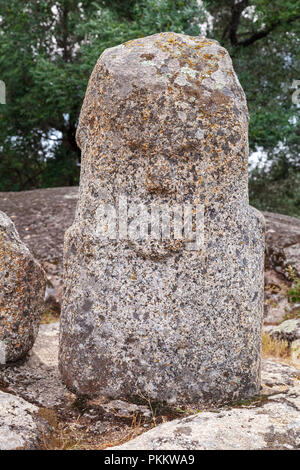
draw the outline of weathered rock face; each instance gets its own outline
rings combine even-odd
[[[80,118],[77,139],[83,154],[79,201],[74,223],[65,236],[65,293],[61,327],[60,368],[64,382],[77,393],[103,395],[115,398],[141,394],[150,398],[171,402],[212,401],[216,402],[257,393],[260,385],[260,358],[263,288],[263,217],[249,206],[247,190],[248,114],[244,93],[233,70],[231,60],[226,50],[213,40],[170,33],[163,33],[132,41],[105,51],[100,58],[91,76]],[[152,233],[143,239],[135,237],[148,223],[152,207],[181,206],[189,204],[204,210],[204,238],[195,250],[188,249],[190,239],[184,230],[183,239],[154,239]],[[126,199],[129,223],[128,234],[124,237],[124,208],[117,211],[119,237],[106,238],[101,211],[104,203],[116,208],[121,197]],[[138,217],[134,218],[133,204],[143,204]]]
[[[284,317],[288,314],[292,314],[296,307],[296,305],[289,302],[288,291],[290,287],[290,283],[279,273],[272,269],[267,269],[264,274],[265,290],[264,315],[264,324],[277,324],[283,321]],[[266,252],[268,249],[266,247]]]
[[[260,450],[286,450],[299,449],[300,443],[300,418],[299,414],[300,398],[299,370],[286,365],[270,361],[265,361],[263,369],[264,389],[269,395],[264,395],[248,403],[239,403],[233,408],[225,408],[212,411],[201,412],[186,418],[165,423],[118,447],[112,448],[112,450]]]
[[[43,309],[43,305],[45,288],[45,275],[43,270],[40,266],[34,259],[27,248],[21,241],[12,221],[2,212],[0,212],[0,363],[5,363],[17,360],[22,357],[30,350],[33,345],[38,332],[40,317]]]
[[[295,218],[280,214],[265,212],[263,213],[266,220],[266,267],[275,269],[279,273],[288,278],[287,266],[291,266],[295,270],[296,274],[300,275],[300,220]]]
[[[0,369],[0,387],[3,387],[4,391],[8,390],[13,393],[21,397],[27,401],[32,402],[41,407],[48,408],[57,408],[67,400],[68,391],[62,383],[58,369],[58,352],[59,322],[47,325],[44,324],[40,325],[38,336],[32,349],[25,360]]]
[[[78,191],[78,187],[64,187],[62,188],[49,188],[26,191],[14,192],[1,192],[0,203],[0,211],[4,212],[13,220],[22,241],[24,241],[35,258],[41,265],[47,274],[46,299],[47,307],[59,312],[62,298],[63,244],[64,232],[72,223],[74,216],[77,201]]]
[[[0,450],[13,450],[17,449],[28,450],[40,448],[43,441],[43,437],[51,430],[50,426],[43,418],[39,416],[39,411],[38,407],[30,403],[19,397],[0,391]]]
[[[292,342],[300,338],[300,319],[293,319],[287,320],[276,326],[269,326],[265,327],[265,331],[272,337],[279,340],[284,341]]]

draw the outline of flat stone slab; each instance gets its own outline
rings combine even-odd
[[[267,389],[275,390],[274,394],[247,405],[243,404],[230,409],[226,408],[196,414],[183,419],[178,419],[161,425],[120,446],[112,448],[112,450],[262,450],[266,449],[277,450],[300,449],[300,371],[294,368],[283,364],[264,360],[263,380]]]
[[[49,429],[49,425],[40,417],[38,415],[38,407],[25,401],[25,400],[19,397],[0,391],[0,450],[31,449],[36,449],[41,442],[43,432],[45,432]]]

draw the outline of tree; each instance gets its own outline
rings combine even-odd
[[[72,184],[78,182],[76,163],[80,154],[74,139],[80,101],[83,96],[83,89],[78,86],[79,80],[86,81],[79,64],[79,54],[75,46],[82,39],[75,31],[78,17],[88,13],[88,7],[83,8],[91,2],[80,2],[83,6],[79,8],[79,2],[72,0],[49,1],[37,0],[26,1],[12,0],[0,3],[0,64],[1,76],[7,86],[7,105],[1,108],[2,113],[0,123],[1,154],[0,166],[1,172],[0,189],[25,189],[53,183]],[[50,139],[54,140],[49,151]],[[50,171],[54,165],[56,171]]]
[[[6,83],[8,96],[7,105],[1,107],[0,126],[0,190],[16,190],[52,186],[78,184],[80,153],[75,141],[75,133],[80,110],[89,76],[96,61],[104,49],[133,38],[169,29],[182,32],[187,31],[198,35],[199,27],[192,22],[202,14],[196,0],[182,1],[158,1],[116,0],[94,3],[89,1],[61,0],[6,0],[0,4],[0,61],[1,79]]]
[[[206,1],[207,7],[214,20],[210,33],[228,49],[232,57],[235,69],[246,93],[250,115],[249,140],[251,150],[261,149],[265,156],[265,164],[261,169],[255,168],[250,174],[250,200],[256,207],[300,216],[299,190],[300,174],[300,160],[299,156],[300,136],[299,108],[292,100],[292,85],[295,79],[300,79],[300,3],[296,1],[287,1],[277,0],[270,2],[266,0],[253,1],[245,0],[236,1],[232,0],[223,1]]]

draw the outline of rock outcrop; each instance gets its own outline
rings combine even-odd
[[[264,329],[267,334],[276,340],[283,341],[287,341],[289,345],[291,356],[292,361],[296,364],[300,364],[300,318],[295,318],[288,320],[284,321],[278,325],[274,326],[266,326]]]
[[[66,398],[67,390],[61,381],[58,369],[58,353],[59,323],[55,323],[48,325],[41,325],[37,339],[32,349],[23,363],[15,364],[5,368],[0,369],[0,386],[30,402],[36,403],[39,407],[52,408],[60,406]]]
[[[74,217],[78,194],[78,187],[64,187],[62,188],[52,188],[15,192],[1,192],[0,197],[0,210],[6,213],[14,222],[21,239],[28,247],[33,255],[39,262],[47,273],[46,300],[47,305],[59,313],[62,299],[63,241],[65,231],[72,223]]]
[[[176,420],[165,423],[118,447],[114,447],[110,450],[233,450],[288,450],[300,448],[300,371],[289,366],[267,360],[264,364],[262,377],[264,385],[264,391],[268,391],[269,395],[262,395],[249,403],[241,402],[229,408],[201,412],[183,419]]]
[[[22,240],[26,243],[31,252],[44,268],[47,274],[47,286],[46,293],[48,302],[54,299],[55,308],[59,311],[62,297],[62,267],[63,239],[65,230],[72,224],[74,217],[78,196],[78,187],[65,187],[63,188],[53,188],[16,192],[2,192],[0,199],[0,209],[9,215],[13,220]],[[296,252],[299,241],[299,219],[269,212],[263,212],[267,224],[266,245],[266,261],[265,282],[275,289],[266,293],[265,312],[264,322],[271,324],[278,324],[294,307],[288,303],[286,292],[288,288],[286,266],[290,265],[296,270],[300,259]],[[295,256],[289,256],[295,252]],[[286,248],[288,251],[285,255]]]
[[[112,433],[122,426],[122,420],[127,422],[128,435],[132,435],[132,420],[138,416],[148,425],[141,425],[140,430],[148,430],[153,424],[151,418],[153,411],[149,403],[137,404],[119,400],[105,401],[101,398],[89,401],[76,414],[76,396],[68,392],[61,382],[58,370],[58,341],[59,323],[41,326],[38,337],[26,360],[13,366],[0,369],[0,388],[4,393],[0,393],[0,449],[27,448],[48,448],[48,432],[54,442],[56,430],[67,428],[70,434],[77,428],[81,439],[88,436],[89,442],[80,441],[81,449],[93,439],[95,448],[99,448],[99,442],[109,442]],[[224,448],[245,449],[261,448],[282,449],[297,448],[299,411],[299,387],[300,371],[290,366],[270,360],[262,360],[262,380],[263,388],[258,396],[252,399],[231,404],[226,407],[210,410],[203,407],[203,412],[189,417],[190,423],[182,423],[182,419],[168,422],[166,432],[164,425],[154,428],[155,434],[145,433],[133,441],[127,442],[121,449],[157,448],[162,449],[200,449],[205,448],[220,449]],[[55,424],[54,416],[64,422],[62,428]],[[192,432],[188,435],[180,430],[191,426]],[[199,430],[196,439],[190,439]],[[180,428],[176,436],[173,430]],[[207,420],[199,422],[204,415]],[[210,424],[217,426],[215,430]]]
[[[293,319],[287,320],[283,322],[276,326],[269,326],[265,327],[265,331],[272,337],[279,340],[283,341],[287,341],[290,343],[300,338],[300,319],[295,318]]]
[[[0,391],[0,450],[27,450],[40,448],[43,442],[43,438],[50,430],[49,424],[39,414],[39,407],[27,402],[23,399],[14,395]]]
[[[286,268],[290,265],[300,277],[300,219],[293,218],[285,215],[267,212],[263,212],[266,222],[266,269],[271,268],[273,269],[287,278],[289,278]]]
[[[0,363],[3,364],[18,360],[24,356],[32,347],[38,332],[40,319],[44,306],[45,282],[46,284],[45,274],[38,262],[32,256],[28,249],[20,239],[13,223],[3,212],[0,212]]]

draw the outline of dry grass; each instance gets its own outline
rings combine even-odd
[[[121,436],[113,436],[115,435],[108,436],[108,440],[106,437],[106,440],[102,442],[100,446],[96,446],[95,449],[98,450],[103,450],[111,447],[118,446],[133,439],[149,429],[150,428],[143,428],[142,426],[142,422],[140,417],[134,416],[132,422],[131,426],[129,430],[125,432],[125,434]]]
[[[43,450],[78,450],[85,449],[86,436],[84,432],[81,432],[67,425],[58,429],[50,435],[43,435],[43,444],[42,446]],[[84,445],[81,447],[82,443]]]
[[[76,422],[68,423],[58,423],[51,434],[44,434],[43,438],[42,447],[43,450],[103,450],[111,447],[118,446],[128,441],[133,439],[142,433],[150,429],[149,427],[145,428],[143,425],[141,417],[133,416],[131,426],[124,426],[124,428],[117,431],[112,430],[101,436],[91,436],[87,427],[86,429],[82,429],[79,418]]]
[[[164,404],[153,403],[147,400],[151,415],[147,416],[137,413],[128,416],[124,416],[113,410],[107,416],[98,415],[98,421],[103,424],[103,431],[100,426],[99,432],[95,432],[93,428],[94,421],[90,422],[86,419],[83,411],[89,409],[97,410],[97,403],[92,400],[82,405],[82,409],[78,409],[75,414],[74,402],[72,405],[72,415],[68,412],[62,414],[50,409],[40,408],[39,415],[45,419],[52,427],[53,431],[50,434],[45,432],[42,444],[42,450],[99,450],[108,449],[112,447],[119,446],[162,423],[187,415],[196,413],[197,409],[192,409],[169,407]]]
[[[275,358],[280,358],[287,359],[291,356],[290,355],[289,345],[287,341],[276,340],[272,338],[267,333],[263,332],[262,339],[262,353],[263,357],[268,358],[272,357]]]
[[[40,323],[43,324],[47,324],[56,323],[59,319],[59,313],[58,313],[50,308],[49,309],[45,309],[43,313],[42,314]]]

